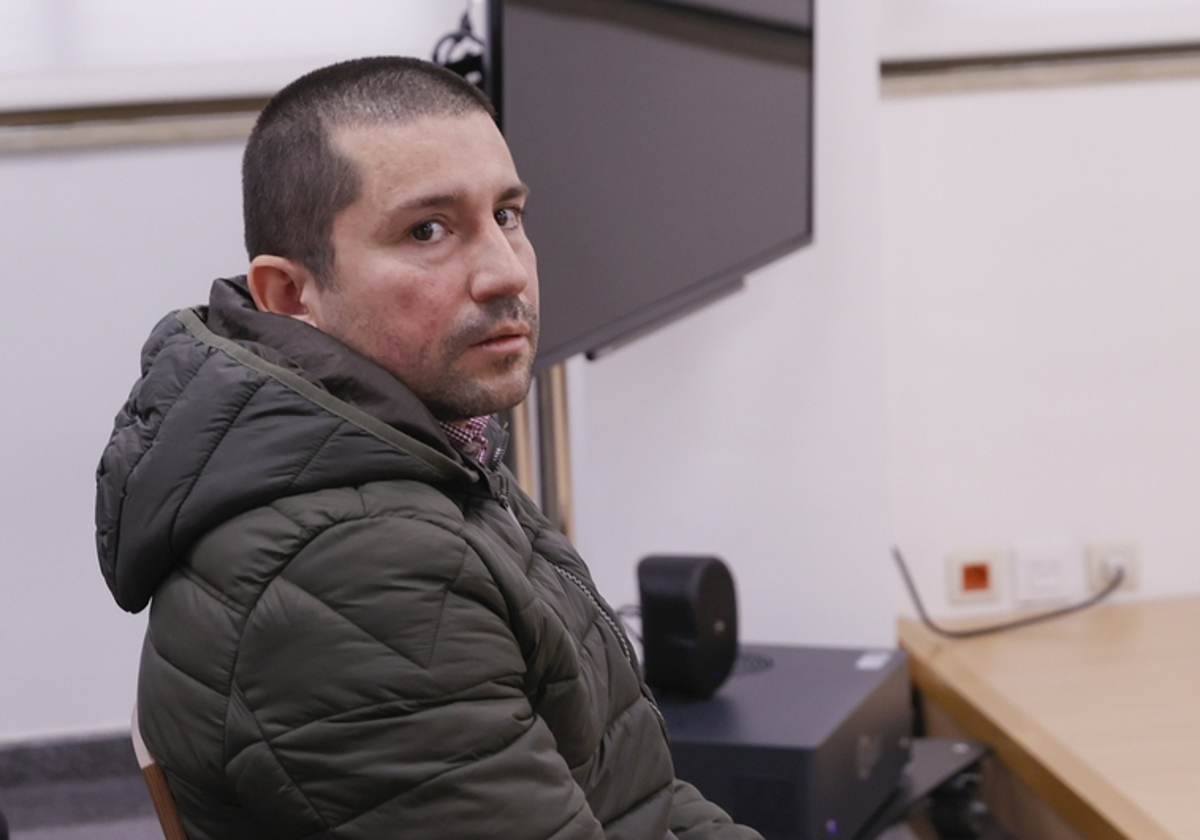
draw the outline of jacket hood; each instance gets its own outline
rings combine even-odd
[[[142,349],[141,376],[118,416],[97,472],[96,540],[102,573],[119,606],[134,613],[144,608],[160,582],[200,536],[227,519],[285,496],[381,480],[407,478],[436,484],[479,483],[481,474],[464,463],[423,404],[392,375],[331,337],[297,320],[256,310],[243,278],[214,282],[209,306],[176,311],[159,321]]]

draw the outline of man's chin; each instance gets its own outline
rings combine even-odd
[[[532,380],[531,365],[524,365],[520,370],[509,371],[506,375],[483,379],[462,377],[451,387],[441,389],[436,393],[427,395],[417,394],[439,421],[452,422],[495,413],[514,407],[523,401],[528,394]]]

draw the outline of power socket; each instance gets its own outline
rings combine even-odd
[[[947,601],[953,605],[968,605],[997,602],[1000,598],[1003,575],[1001,569],[1006,557],[1005,552],[997,549],[958,550],[947,558]]]
[[[1100,592],[1109,585],[1117,568],[1124,569],[1124,576],[1117,592],[1127,592],[1137,590],[1140,584],[1140,554],[1137,542],[1133,540],[1112,540],[1092,543],[1087,546],[1085,561],[1088,585],[1092,593]]]

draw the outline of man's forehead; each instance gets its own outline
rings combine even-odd
[[[438,115],[422,116],[400,122],[353,124],[335,127],[331,132],[331,141],[338,152],[352,162],[368,183],[379,177],[394,184],[423,185],[422,190],[439,182],[443,183],[442,190],[453,190],[452,184],[483,186],[478,180],[481,175],[488,175],[487,179],[504,181],[503,189],[520,184],[506,142],[489,116],[481,111],[461,115]]]
[[[368,149],[388,150],[399,152],[428,145],[440,146],[448,141],[455,144],[475,146],[500,146],[507,152],[507,144],[492,120],[485,112],[470,112],[463,114],[433,114],[375,122],[353,122],[335,125],[330,128],[329,135],[335,148],[352,154]]]

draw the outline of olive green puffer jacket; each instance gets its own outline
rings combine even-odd
[[[459,457],[423,406],[391,376],[331,338],[296,321],[256,311],[240,279],[215,283],[210,306],[169,315],[156,327],[143,352],[143,374],[120,416],[98,472],[97,539],[103,572],[120,606],[136,612],[153,599],[140,672],[138,708],[143,736],[167,775],[191,838],[514,838],[757,838],[674,777],[660,716],[640,679],[625,635],[575,552],[495,463],[484,469]]]

